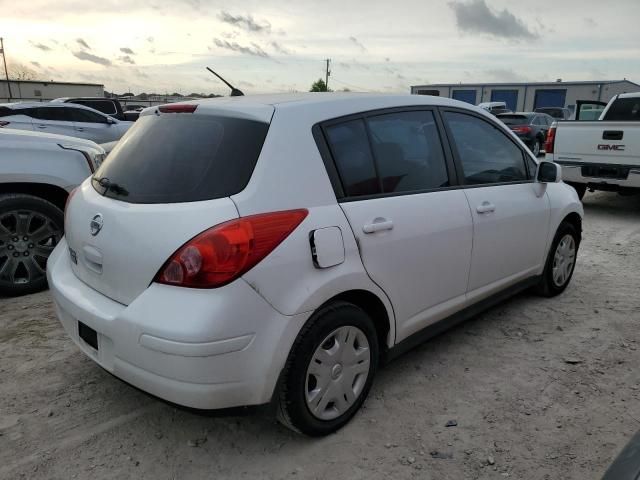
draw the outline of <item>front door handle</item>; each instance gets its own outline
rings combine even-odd
[[[48,127],[45,125],[41,124],[36,126],[38,127],[37,128],[41,129],[45,129]]]
[[[369,224],[365,224],[363,227],[363,232],[367,234],[373,233],[386,230],[393,230],[393,222],[384,218],[378,217],[373,220],[373,222]]]
[[[495,206],[495,205],[487,201],[486,201],[481,204],[481,205],[477,206],[476,211],[481,214],[494,212],[496,207]]]
[[[82,127],[76,127],[76,130],[82,132],[84,131],[84,128]]]

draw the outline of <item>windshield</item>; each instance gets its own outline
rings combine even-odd
[[[131,203],[170,203],[200,201],[230,196],[244,189],[250,178],[258,158],[269,127],[267,123],[245,119],[208,115],[182,114],[145,115],[126,133],[93,177],[92,185],[100,194]]]

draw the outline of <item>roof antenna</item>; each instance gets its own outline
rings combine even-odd
[[[223,82],[231,89],[231,93],[230,96],[244,96],[244,93],[240,90],[236,88],[228,82],[222,77],[210,68],[208,67],[205,68],[217,77]]]

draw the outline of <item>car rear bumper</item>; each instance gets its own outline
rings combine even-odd
[[[640,166],[634,166],[614,165],[590,163],[581,164],[557,162],[562,166],[562,177],[565,182],[569,182],[585,184],[595,189],[610,190],[619,190],[627,188],[632,189],[640,188]]]
[[[193,408],[210,409],[262,404],[270,401],[279,375],[295,337],[309,314],[286,316],[277,312],[242,279],[220,289],[210,290],[190,289],[153,284],[128,306],[115,302],[83,283],[73,273],[67,245],[64,238],[49,259],[47,274],[58,317],[69,336],[85,354],[117,377],[143,390],[168,401]],[[97,350],[79,336],[79,321],[97,332]]]

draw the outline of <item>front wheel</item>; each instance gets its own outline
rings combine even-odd
[[[376,330],[372,320],[364,311],[355,305],[342,301],[329,304],[316,312],[299,334],[289,355],[283,374],[278,400],[278,418],[281,423],[295,431],[312,436],[322,436],[334,432],[349,422],[363,403],[369,391],[377,368],[378,356],[378,343]]]
[[[0,195],[0,295],[16,296],[35,292],[44,289],[47,284],[45,270],[48,257],[63,235],[64,216],[62,211],[51,203],[41,198],[25,194]]]
[[[555,296],[563,292],[567,287],[572,277],[574,271],[580,239],[579,234],[574,226],[567,222],[563,222],[559,227],[551,246],[545,266],[542,278],[538,287],[538,292],[544,296],[550,297]]]

